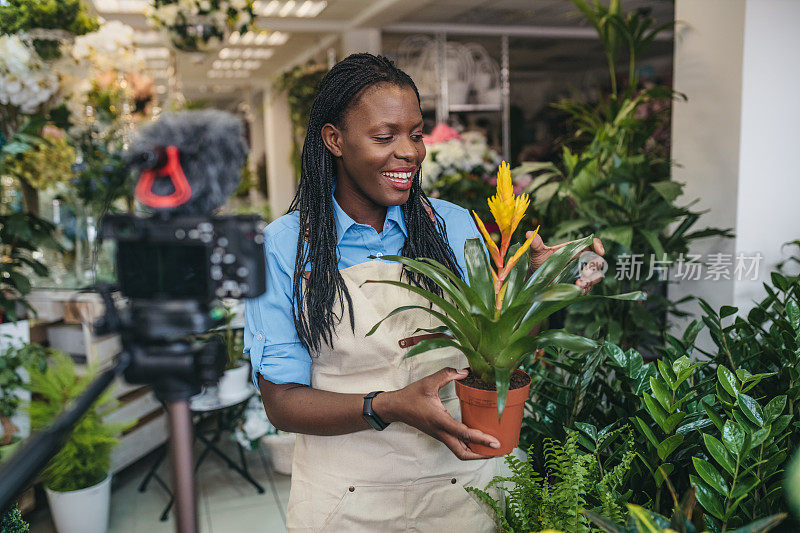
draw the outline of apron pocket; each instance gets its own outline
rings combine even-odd
[[[405,496],[403,485],[387,485],[383,486],[369,485],[352,485],[345,489],[340,500],[325,520],[320,532],[325,533],[357,532],[372,533],[378,531],[382,533],[406,530],[405,508],[404,504]]]

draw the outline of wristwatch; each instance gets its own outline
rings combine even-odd
[[[372,409],[372,401],[376,396],[385,391],[374,391],[364,396],[364,401],[362,413],[364,418],[370,425],[370,426],[379,431],[384,430],[389,424],[382,420]]]

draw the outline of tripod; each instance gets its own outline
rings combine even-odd
[[[94,380],[68,410],[61,414],[51,426],[32,436],[0,469],[0,510],[6,509],[60,448],[74,426],[118,375],[123,374],[129,383],[151,384],[157,397],[166,405],[170,437],[169,447],[175,496],[176,530],[180,533],[195,533],[197,529],[197,515],[192,452],[193,432],[189,399],[199,392],[201,384],[216,382],[223,370],[225,359],[224,346],[220,338],[201,343],[183,339],[202,333],[219,324],[219,317],[204,304],[193,300],[131,300],[130,313],[121,318],[114,304],[109,284],[98,284],[97,289],[106,306],[105,315],[95,325],[96,334],[102,335],[117,332],[121,335],[123,348],[114,365]]]

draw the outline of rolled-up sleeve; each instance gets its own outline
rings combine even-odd
[[[266,228],[264,249],[266,257],[266,273],[267,291],[259,297],[245,300],[244,353],[249,354],[253,371],[252,377],[254,384],[258,387],[258,374],[262,375],[265,379],[276,384],[295,383],[310,385],[311,359],[307,349],[301,343],[297,335],[293,320],[292,301],[293,258],[288,260],[289,254],[295,252],[297,232],[283,220],[279,219]]]

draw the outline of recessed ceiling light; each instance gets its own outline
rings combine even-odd
[[[98,12],[129,13],[141,13],[147,6],[149,2],[146,0],[94,0],[94,5]]]
[[[278,17],[285,17],[289,15],[295,7],[297,1],[293,0],[287,0],[278,12]]]
[[[137,56],[143,59],[160,58],[162,59],[170,57],[170,52],[168,48],[162,47],[156,48],[138,48],[136,51]]]

